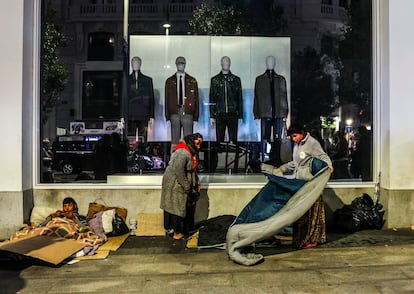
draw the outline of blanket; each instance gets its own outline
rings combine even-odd
[[[264,257],[260,254],[250,253],[244,253],[243,248],[251,245],[255,242],[269,238],[275,235],[284,228],[292,224],[302,216],[313,204],[321,194],[330,177],[330,172],[327,170],[328,166],[319,160],[316,159],[309,161],[311,173],[315,176],[309,181],[294,179],[290,179],[269,173],[267,174],[269,181],[262,189],[241,212],[227,232],[226,241],[226,249],[230,259],[237,263],[244,265],[253,265],[263,261]]]
[[[84,244],[85,247],[91,247],[95,249],[100,245],[104,243],[104,240],[97,235],[90,227],[81,227],[72,220],[67,218],[61,217],[55,217],[50,220],[45,226],[31,226],[27,225],[23,226],[20,230],[16,232],[11,236],[10,240],[15,240],[34,237],[35,236],[47,236],[59,238],[73,239],[80,243]],[[90,252],[91,248],[87,250]]]

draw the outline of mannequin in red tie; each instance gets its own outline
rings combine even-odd
[[[165,110],[166,120],[171,122],[171,140],[172,148],[178,143],[181,137],[181,129],[183,134],[183,137],[193,133],[193,121],[197,122],[199,117],[199,97],[197,80],[185,72],[186,61],[184,57],[180,56],[177,57],[175,62],[177,70],[174,74],[167,79],[165,85]]]

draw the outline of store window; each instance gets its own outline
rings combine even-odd
[[[289,142],[284,129],[292,122],[302,122],[321,143],[334,162],[335,172],[330,179],[341,182],[360,182],[372,180],[373,133],[372,60],[372,34],[371,1],[298,1],[288,5],[283,1],[221,1],[221,5],[215,5],[216,1],[204,1],[199,5],[191,1],[171,1],[177,14],[165,14],[166,4],[150,1],[131,1],[131,7],[151,3],[151,9],[130,9],[128,27],[130,37],[128,46],[122,43],[123,1],[95,1],[95,5],[111,3],[111,13],[103,15],[100,11],[79,14],[74,12],[82,11],[80,1],[70,1],[63,5],[57,0],[48,2],[42,9],[54,9],[61,18],[53,19],[44,13],[43,32],[48,29],[47,23],[53,23],[66,41],[59,43],[58,47],[66,46],[65,50],[55,50],[58,59],[65,68],[67,76],[61,74],[59,88],[48,87],[42,94],[42,105],[46,111],[40,125],[45,154],[51,154],[49,174],[42,173],[42,182],[75,182],[80,179],[92,182],[104,182],[107,175],[96,174],[95,145],[107,134],[116,133],[127,146],[125,174],[162,174],[171,153],[172,132],[166,105],[166,80],[176,72],[176,57],[184,56],[186,74],[193,75],[197,82],[198,97],[185,97],[196,99],[198,116],[192,130],[204,134],[200,172],[220,174],[230,177],[234,174],[260,173],[260,162],[278,165],[289,160]],[[266,61],[269,56],[275,57],[275,71],[286,83],[287,112],[268,115],[281,120],[271,120],[269,125],[255,110],[256,79],[266,71]],[[241,107],[233,109],[234,117],[217,117],[215,113],[222,106],[214,100],[213,78],[220,74],[223,55],[230,58],[230,71],[242,81],[231,94],[242,93]],[[66,142],[80,138],[75,145],[88,146],[89,158],[78,157],[75,165],[52,157],[62,145],[55,142]],[[89,40],[85,48],[71,41],[73,31],[77,40]],[[57,102],[64,96],[65,104]],[[167,20],[170,27],[163,27]],[[225,126],[226,119],[232,122]]]

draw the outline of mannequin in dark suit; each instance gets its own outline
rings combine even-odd
[[[238,130],[238,121],[243,119],[243,105],[241,81],[239,77],[235,75],[230,71],[231,61],[228,56],[223,56],[221,59],[221,65],[222,69],[220,73],[211,78],[210,89],[210,95],[209,99],[210,105],[210,115],[212,124],[216,122],[216,140],[218,144],[225,141],[225,132],[227,127],[229,138],[229,142],[236,145],[236,154],[234,164],[234,169],[237,173],[238,165],[238,144],[237,140]]]
[[[186,61],[184,57],[180,56],[176,58],[176,63],[177,71],[165,81],[165,112],[166,120],[171,122],[171,138],[172,148],[179,142],[181,135],[181,128],[183,132],[183,136],[185,136],[193,133],[193,122],[198,121],[199,115],[199,98],[198,85],[196,79],[185,72]],[[180,99],[180,81],[181,79],[182,91],[182,98]]]
[[[137,130],[139,136],[143,136],[145,141],[147,140],[147,133],[148,123],[152,125],[154,117],[154,94],[152,78],[149,77],[141,73],[141,67],[142,61],[140,57],[134,56],[131,61],[132,72],[129,76],[128,81],[128,103],[127,107],[128,129],[128,135],[136,135]]]
[[[229,136],[229,141],[235,143],[237,142],[238,119],[243,119],[242,91],[240,78],[232,73],[230,70],[231,61],[229,57],[225,56],[221,58],[222,71],[211,79],[210,90],[210,117],[216,120],[216,132],[217,142],[224,142],[225,129],[227,125]]]
[[[284,77],[275,72],[276,63],[276,59],[273,55],[266,57],[266,72],[256,78],[254,93],[254,108],[253,110],[255,119],[261,119],[261,126],[262,154],[262,159],[263,161],[266,146],[271,140],[271,131],[273,127],[273,133],[274,145],[280,147],[280,142],[284,125],[284,121],[288,114],[288,107],[286,81]],[[280,164],[280,159],[276,159],[275,165]]]

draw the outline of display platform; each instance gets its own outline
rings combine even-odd
[[[230,174],[232,175],[224,174],[210,174],[206,175],[202,174],[199,176],[202,187],[227,186],[252,186],[263,185],[267,182],[267,178],[262,174]],[[112,185],[134,185],[154,187],[161,187],[162,181],[162,174],[153,175],[116,174],[114,175],[107,175],[107,184]]]

